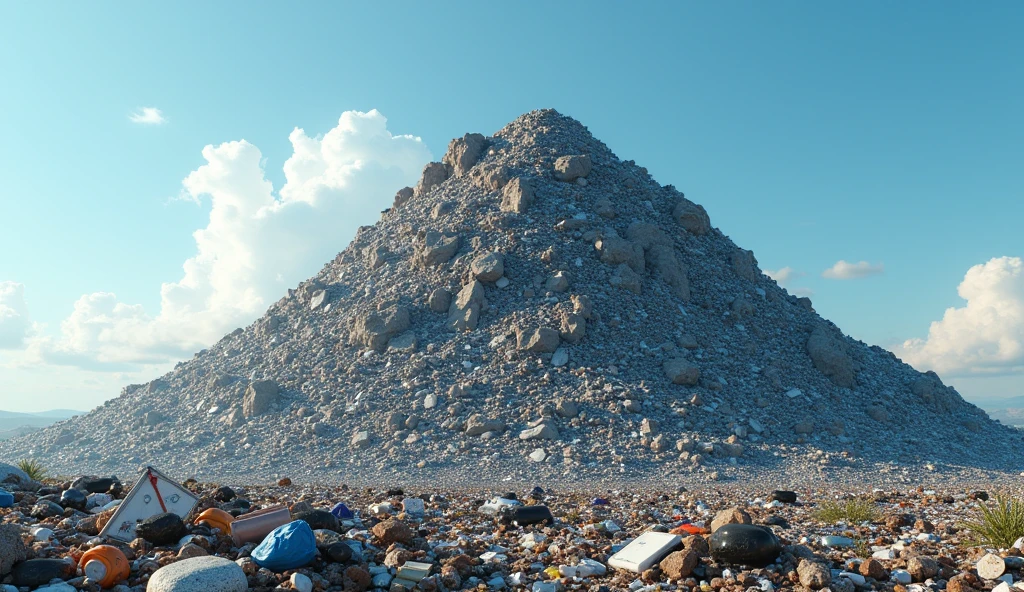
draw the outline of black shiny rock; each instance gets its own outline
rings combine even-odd
[[[62,493],[60,497],[60,505],[66,508],[72,508],[78,510],[85,510],[87,502],[87,496],[82,490],[71,488]]]
[[[404,491],[400,488],[394,488],[392,489],[388,489],[386,493],[388,497],[404,496]]]
[[[172,513],[162,513],[150,517],[142,521],[136,528],[137,535],[156,546],[174,545],[187,534],[186,526],[180,517]]]
[[[13,585],[17,587],[26,587],[33,588],[45,585],[54,579],[66,580],[74,575],[76,567],[73,562],[60,559],[31,559],[15,565],[12,573]]]
[[[53,501],[46,500],[42,500],[32,507],[30,511],[30,516],[37,518],[46,518],[63,515],[65,509]]]
[[[339,542],[329,545],[326,550],[326,555],[329,560],[338,563],[347,563],[352,559],[353,553],[351,547],[346,543]]]
[[[518,506],[506,509],[501,513],[500,518],[501,522],[508,524],[514,524],[518,526],[523,526],[541,523],[550,524],[554,524],[554,519],[548,507],[543,505],[535,505],[531,506]]]
[[[744,524],[729,524],[719,528],[710,536],[710,550],[712,557],[716,560],[724,563],[757,567],[763,567],[775,561],[781,553],[781,544],[775,534],[768,528],[763,526]]]
[[[221,486],[216,489],[213,494],[214,499],[220,502],[229,502],[236,498],[236,494],[233,489],[227,486]]]
[[[80,489],[88,493],[106,493],[110,492],[114,495],[119,495],[123,489],[121,483],[115,476],[109,477],[83,476],[75,480],[72,484],[73,488]]]
[[[307,522],[312,530],[324,529],[334,531],[338,531],[339,525],[338,519],[331,513],[325,510],[310,510],[297,513],[293,515],[294,520],[301,520]]]
[[[795,491],[781,490],[776,490],[771,493],[770,500],[777,501],[787,504],[794,504],[797,500],[797,495]]]

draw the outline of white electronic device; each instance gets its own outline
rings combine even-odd
[[[640,535],[608,560],[608,564],[613,567],[638,573],[646,571],[664,556],[670,550],[681,542],[681,536],[658,532],[649,531]]]

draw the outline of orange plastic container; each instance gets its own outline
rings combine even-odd
[[[85,576],[91,581],[97,583],[104,589],[113,587],[117,582],[128,579],[130,572],[129,562],[123,552],[118,548],[108,545],[99,545],[87,551],[81,558],[79,563]]]
[[[231,514],[223,510],[216,508],[209,508],[201,513],[194,521],[196,525],[206,523],[209,527],[219,529],[223,535],[231,535],[231,526],[235,519]]]
[[[248,542],[260,543],[271,532],[278,527],[291,522],[291,516],[288,507],[281,505],[277,505],[243,515],[235,520],[231,525],[233,542],[238,546]]]

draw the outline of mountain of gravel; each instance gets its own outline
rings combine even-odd
[[[705,209],[672,186],[659,185],[643,167],[618,158],[577,121],[550,109],[523,115],[490,137],[472,133],[452,141],[442,161],[428,164],[417,187],[402,189],[375,225],[361,228],[349,246],[312,278],[291,290],[252,325],[236,330],[158,380],[125,388],[121,395],[91,412],[22,438],[0,443],[0,459],[39,458],[56,474],[130,472],[147,463],[184,477],[302,478],[310,481],[476,483],[515,481],[562,483],[624,480],[681,483],[708,480],[890,480],[932,471],[981,476],[1022,470],[1020,434],[990,419],[932,373],[919,373],[884,349],[853,340],[815,312],[810,300],[789,294],[758,269],[757,259],[714,226]]]

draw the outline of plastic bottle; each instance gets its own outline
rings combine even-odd
[[[89,550],[82,556],[79,564],[82,568],[83,573],[89,580],[98,584],[104,589],[113,587],[117,582],[128,579],[130,572],[129,563],[123,552],[118,548],[108,545],[99,545]]]

